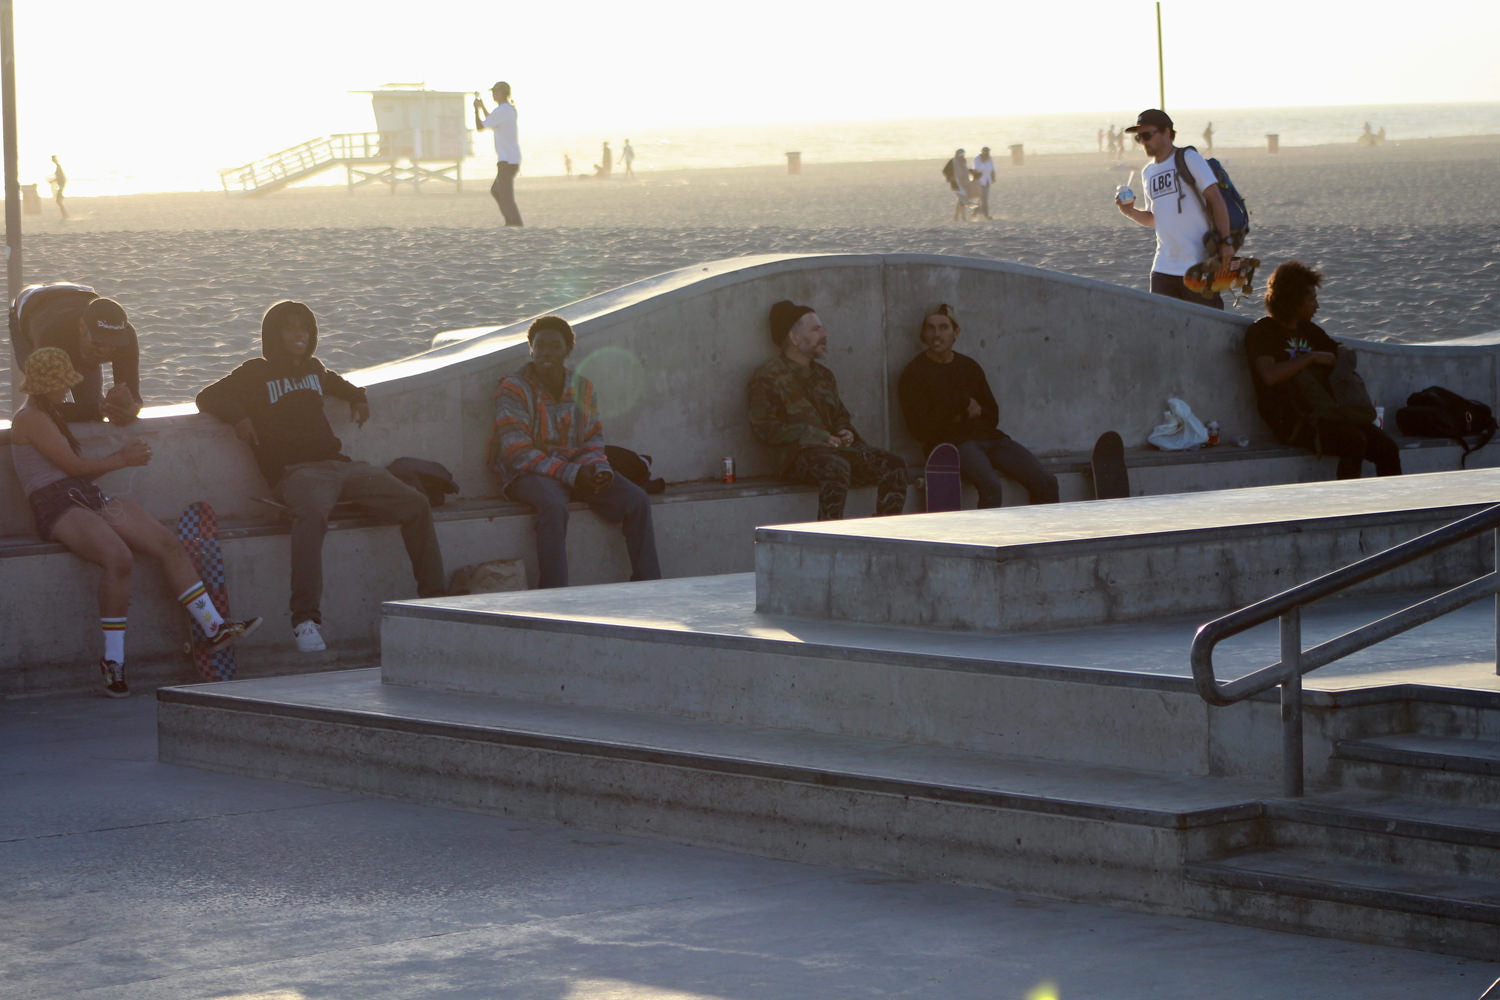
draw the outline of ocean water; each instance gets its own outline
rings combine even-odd
[[[637,155],[637,173],[784,164],[786,152],[799,151],[805,164],[948,158],[961,145],[972,155],[985,144],[1001,159],[1012,144],[1022,145],[1027,156],[1086,153],[1098,150],[1097,130],[1130,125],[1139,109],[1023,115],[640,129],[615,135],[560,131],[527,117],[522,107],[523,176],[558,176],[564,173],[564,155],[570,156],[574,172],[589,172],[600,159],[602,141],[610,141],[618,168],[623,142],[629,137]],[[1447,104],[1282,108],[1190,109],[1173,112],[1181,141],[1200,144],[1203,127],[1212,120],[1217,148],[1264,147],[1266,134],[1276,133],[1283,147],[1355,142],[1367,121],[1373,129],[1385,128],[1388,141],[1500,134],[1500,103]],[[70,173],[69,193],[78,196],[221,189],[217,171],[237,164],[194,161],[189,149],[168,163],[122,163],[97,176]],[[494,167],[488,135],[473,135],[474,155],[465,162],[466,177],[491,178]],[[307,183],[344,185],[343,170],[331,169]],[[301,139],[288,135],[288,145]]]

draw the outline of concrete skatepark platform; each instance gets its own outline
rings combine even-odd
[[[1304,694],[1308,798],[1278,798],[1280,725],[1273,693],[1221,710],[1205,705],[1188,678],[1186,644],[1218,597],[1196,579],[1159,581],[1172,600],[1096,627],[990,630],[849,621],[814,603],[808,617],[765,612],[780,555],[751,574],[387,604],[383,620],[381,669],[166,689],[159,693],[162,760],[391,797],[906,876],[952,881],[1481,957],[1490,957],[1500,931],[1500,684],[1494,672],[1494,602],[1482,602],[1308,677]],[[1255,537],[1260,560],[1294,579],[1233,582],[1263,595],[1468,512],[1496,488],[1497,472],[1248,491],[759,529],[756,542],[794,549],[800,533],[836,556],[811,560],[829,575],[821,587],[796,578],[805,594],[879,589],[889,605],[898,593],[860,551],[897,544],[902,563],[968,552],[1026,524],[1032,549],[1059,538],[1067,557],[1086,546],[1064,528],[1091,520],[1114,525],[1104,551],[1137,553],[1094,589],[1148,584],[1153,566],[1214,565],[1234,577],[1235,564],[1196,555]],[[1373,587],[1305,614],[1309,642],[1383,615],[1410,594]],[[1440,586],[1486,572],[1494,541],[1486,538],[1396,576]],[[930,582],[915,617],[985,590],[939,566],[913,576]],[[1246,672],[1277,659],[1275,632],[1262,629],[1220,658],[1223,671]],[[1133,527],[1149,544],[1125,545]]]

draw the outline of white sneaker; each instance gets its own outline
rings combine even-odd
[[[326,645],[316,622],[309,619],[294,626],[293,631],[295,642],[299,652],[318,652],[326,650]]]

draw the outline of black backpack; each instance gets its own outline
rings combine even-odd
[[[1402,433],[1409,436],[1449,438],[1464,448],[1459,467],[1465,467],[1467,455],[1488,443],[1497,430],[1497,424],[1491,408],[1476,400],[1468,399],[1440,386],[1430,386],[1409,396],[1406,405],[1396,412],[1396,421]],[[1466,439],[1475,436],[1479,437],[1478,443],[1471,446]]]

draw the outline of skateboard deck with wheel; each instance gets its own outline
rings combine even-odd
[[[1111,499],[1128,497],[1130,493],[1127,468],[1125,462],[1123,440],[1116,431],[1107,431],[1098,438],[1092,452],[1091,467],[1096,499]]]
[[[962,505],[962,484],[960,476],[960,462],[958,450],[953,444],[945,443],[935,447],[928,457],[925,467],[925,496],[927,512],[943,512],[960,510]]]
[[[1222,263],[1216,252],[1204,261],[1189,268],[1183,277],[1183,283],[1191,292],[1208,297],[1220,292],[1233,291],[1237,298],[1251,294],[1254,275],[1260,263],[1259,258],[1235,256],[1226,264]]]
[[[177,535],[197,569],[206,590],[222,618],[229,621],[230,613],[222,554],[218,539],[216,514],[208,503],[199,500],[186,507],[177,522]],[[188,649],[204,681],[232,680],[237,666],[233,646],[211,649],[207,644],[207,636],[197,622],[190,617],[191,629]]]

